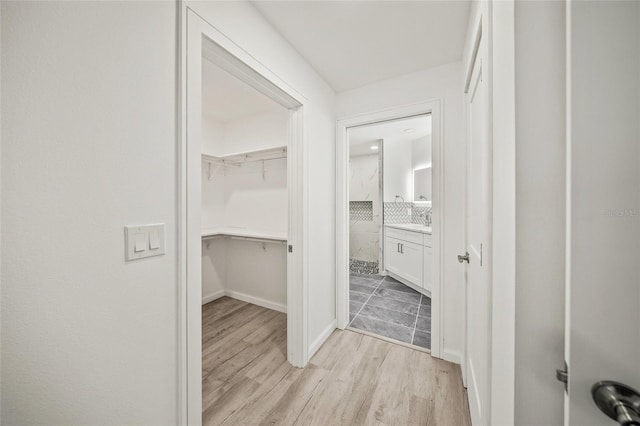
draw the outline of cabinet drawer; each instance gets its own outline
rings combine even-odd
[[[427,247],[433,247],[432,242],[433,238],[431,234],[423,234],[423,245]]]
[[[385,227],[385,237],[393,238],[422,245],[423,241],[422,233],[418,232],[407,231],[395,228]]]

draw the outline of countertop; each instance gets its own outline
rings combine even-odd
[[[423,225],[417,224],[384,224],[385,227],[394,228],[409,231],[418,232],[431,235],[432,233],[432,227],[428,227]]]

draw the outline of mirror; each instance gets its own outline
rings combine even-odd
[[[432,167],[428,167],[424,168],[413,170],[413,185],[414,191],[413,200],[414,202],[425,201],[432,201]]]

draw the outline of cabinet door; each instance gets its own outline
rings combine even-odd
[[[385,247],[384,254],[384,265],[386,270],[400,276],[402,275],[402,256],[399,250],[399,245],[401,241],[394,238],[386,237],[384,247]]]
[[[422,245],[408,242],[400,242],[401,256],[402,260],[401,267],[401,273],[398,274],[412,283],[421,287],[423,272],[423,249]]]
[[[433,251],[432,247],[424,246],[423,273],[423,288],[431,293],[433,284]]]

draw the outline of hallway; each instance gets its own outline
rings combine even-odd
[[[304,369],[297,369],[288,364],[285,357],[286,333],[286,315],[254,305],[225,297],[203,306],[203,425],[230,424],[301,424],[344,425],[361,424],[470,425],[466,395],[462,384],[459,366],[433,358],[429,354],[350,331],[336,330]]]

